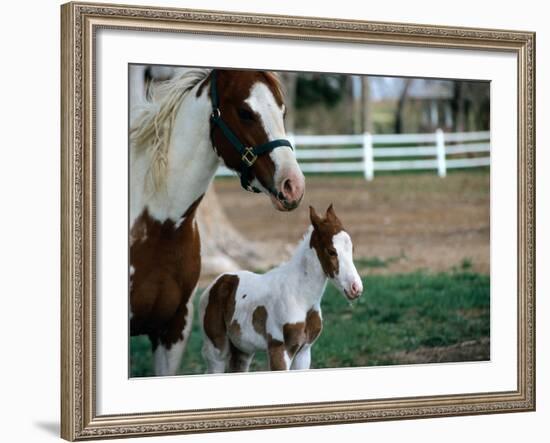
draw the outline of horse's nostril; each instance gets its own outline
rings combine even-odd
[[[283,194],[286,196],[292,196],[294,189],[291,179],[286,179],[283,183]]]
[[[284,200],[288,203],[291,203],[295,208],[299,204],[304,192],[304,187],[303,176],[301,177],[293,173],[289,173],[280,183],[279,187],[279,191],[282,195]]]

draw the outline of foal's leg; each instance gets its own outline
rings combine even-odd
[[[304,345],[296,354],[293,360],[291,365],[291,369],[295,370],[306,369],[310,369],[311,359],[311,345]]]
[[[206,363],[207,367],[207,373],[224,373],[226,364],[227,355],[228,343],[226,342],[222,350],[218,349],[210,339],[205,335],[203,335],[202,355]]]
[[[273,340],[268,346],[268,356],[269,368],[271,371],[282,370],[288,370],[290,367],[290,358],[286,350],[284,343],[277,340]]]
[[[171,376],[176,374],[181,362],[182,356],[186,346],[191,330],[193,315],[193,301],[194,290],[185,304],[184,302],[178,310],[175,317],[164,334],[156,340],[158,345],[154,349],[154,365],[155,375],[160,376]]]
[[[250,364],[254,355],[243,352],[237,348],[231,343],[230,345],[229,368],[229,372],[248,372]]]

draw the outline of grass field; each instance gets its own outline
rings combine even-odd
[[[322,301],[324,328],[312,351],[312,368],[325,368],[386,365],[396,364],[484,360],[489,360],[490,309],[490,285],[489,276],[473,272],[469,261],[465,260],[447,272],[433,273],[425,271],[393,275],[372,275],[364,277],[364,294],[357,302],[350,304],[332,286],[328,286]],[[152,357],[148,338],[143,337],[132,337],[130,345],[131,376],[152,376]],[[196,314],[192,332],[180,369],[179,374],[198,374],[206,372],[201,353],[201,335]],[[384,261],[376,258],[358,259],[357,268],[385,266]],[[257,354],[250,370],[267,370],[265,355]]]

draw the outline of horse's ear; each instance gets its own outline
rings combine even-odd
[[[329,207],[327,209],[326,214],[326,218],[332,219],[336,218],[336,215],[333,206],[332,202]]]
[[[310,214],[310,220],[314,228],[317,229],[320,223],[321,223],[321,219],[312,206],[309,206]]]

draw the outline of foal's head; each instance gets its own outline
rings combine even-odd
[[[361,294],[363,290],[362,282],[353,262],[353,247],[350,235],[344,229],[331,204],[327,210],[324,217],[320,217],[316,212],[314,208],[310,206],[310,219],[313,227],[313,231],[311,235],[310,246],[314,248],[323,270],[326,276],[330,278],[338,289],[344,294],[347,299],[352,300],[358,298]]]
[[[216,83],[221,117],[244,146],[255,147],[274,140],[286,138],[283,118],[285,111],[281,86],[276,75],[270,72],[258,71],[216,70]],[[259,156],[250,168],[250,184],[270,197],[275,208],[282,211],[287,211],[297,208],[304,193],[305,181],[292,149],[286,146],[280,146]],[[212,126],[212,140],[218,154],[230,169],[239,171],[241,164],[241,156],[219,128]]]

